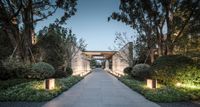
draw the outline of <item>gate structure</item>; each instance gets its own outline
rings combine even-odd
[[[119,50],[117,51],[79,51],[73,59],[72,62],[73,75],[81,75],[81,76],[86,74],[90,72],[91,70],[90,66],[90,62],[92,59],[99,60],[105,60],[105,70],[117,75],[124,75],[123,70],[125,68],[129,66],[132,66],[133,62],[133,44],[134,43],[130,42],[127,44]]]

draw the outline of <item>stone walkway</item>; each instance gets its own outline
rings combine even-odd
[[[8,104],[10,104],[10,106],[17,107],[15,106],[22,107],[50,107],[161,107],[155,103],[152,102],[145,99],[144,97],[137,93],[133,91],[129,88],[119,81],[114,77],[108,73],[101,69],[96,69],[96,70],[87,76],[81,81],[70,89],[54,99],[48,102],[44,103],[38,103],[29,105],[28,103],[24,105],[20,105],[20,102],[16,105],[12,105],[15,103],[5,103],[0,103],[0,106],[3,106],[8,107]]]
[[[69,90],[58,97],[47,103],[42,107],[159,107],[158,105],[145,99],[144,97],[137,93],[133,91],[119,81],[114,77],[101,69],[96,69],[95,71],[90,74],[83,80]]]

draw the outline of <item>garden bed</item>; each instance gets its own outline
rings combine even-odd
[[[72,76],[70,76],[70,77],[58,79],[55,80],[55,89],[51,90],[46,90],[44,87],[44,80],[27,82],[28,83],[23,83],[10,87],[5,90],[5,89],[0,91],[0,101],[38,101],[36,102],[46,101],[50,100],[62,93],[62,92],[67,90],[78,82],[82,79],[82,77]]]
[[[4,90],[8,88],[19,84],[29,82],[34,80],[28,79],[11,79],[9,80],[0,80],[0,90]]]
[[[146,86],[146,82],[142,81],[139,81],[129,77],[122,77],[118,79],[132,89],[138,92],[148,99],[155,102],[175,102],[184,101],[199,100],[200,98],[200,87],[188,87],[184,86],[182,87],[174,86],[170,86],[158,85],[158,88],[154,89],[151,89]]]

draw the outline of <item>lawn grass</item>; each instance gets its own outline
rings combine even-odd
[[[200,98],[200,87],[195,87],[197,88],[191,87],[182,87],[170,86],[158,85],[158,88],[156,89],[151,89],[146,86],[146,82],[142,81],[139,81],[129,77],[122,77],[118,79],[121,81],[129,87],[134,90],[138,92],[148,99],[155,102],[175,102],[182,101],[199,100]]]
[[[60,79],[56,79],[55,82],[56,84],[55,89],[51,90],[48,90],[44,89],[44,80],[37,81],[33,81],[16,85],[6,89],[7,90],[1,90],[0,93],[0,101],[34,101],[38,102],[47,101],[52,99],[62,93],[62,92],[67,90],[78,82],[82,79],[82,77],[72,76],[69,77]]]

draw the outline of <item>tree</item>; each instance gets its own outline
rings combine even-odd
[[[130,37],[127,36],[126,33],[117,33],[115,34],[116,36],[114,42],[115,44],[113,48],[115,49],[110,48],[110,50],[114,50],[114,51],[118,50],[118,54],[117,55],[124,61],[130,65],[128,66],[133,66],[134,64],[134,59],[135,61],[134,56],[135,51],[133,49],[133,44],[134,40],[132,36]]]
[[[174,48],[178,41],[182,36],[186,35],[186,32],[198,26],[199,26],[199,17],[200,11],[199,13],[200,1],[198,0],[120,0],[120,7],[119,5],[120,12],[113,12],[111,16],[107,19],[110,20],[110,17],[111,18],[115,20],[120,21],[125,24],[130,26],[137,31],[140,36],[146,36],[147,38],[147,46],[149,50],[156,45],[158,45],[158,52],[159,56],[173,54],[173,52]],[[151,40],[155,37],[156,37],[156,42],[154,43],[153,44]],[[194,22],[198,22],[195,25]],[[199,32],[199,29],[198,31],[195,32]]]
[[[97,61],[95,59],[91,59],[93,60],[90,60],[90,67],[92,68],[97,66]]]
[[[77,0],[57,0],[53,1],[49,0],[0,0],[0,27],[5,33],[9,38],[14,48],[14,53],[18,56],[24,61],[26,62],[30,62],[31,58],[30,57],[30,53],[32,45],[31,43],[32,41],[32,34],[34,34],[34,25],[35,25],[40,21],[47,19],[48,17],[53,15],[58,9],[62,9],[64,11],[64,15],[55,21],[58,24],[62,24],[69,18],[76,13],[76,9],[75,7],[77,3]]]
[[[67,32],[65,29],[61,29],[61,28],[53,24],[50,24],[49,27],[44,27],[41,31],[40,29],[39,34],[37,38],[38,41],[37,42],[34,46],[33,50],[35,57],[37,61],[43,61],[49,63],[54,66],[54,68],[58,69],[59,67],[63,65],[65,60],[64,58],[65,52],[65,48],[64,44],[66,36],[65,38],[65,36]]]
[[[71,64],[72,60],[77,53],[81,50],[84,50],[86,46],[84,40],[82,39],[77,39],[75,35],[75,34],[72,33],[72,30],[59,26],[55,24],[50,24],[50,26],[49,27],[45,27],[41,30],[39,31],[38,40],[37,45],[36,43],[37,49],[38,50],[34,53],[38,53],[40,54],[36,57],[40,58],[37,60],[43,60],[51,64],[56,68],[58,68],[61,66],[65,68],[70,67],[71,67]]]
[[[13,46],[11,44],[9,39],[1,29],[0,32],[0,61],[3,60],[4,60],[10,55],[11,55],[13,50]]]
[[[118,13],[114,12],[109,19],[111,18],[115,20],[120,21],[126,24],[126,25],[130,25],[133,29],[137,31],[138,34],[137,34],[134,36],[138,35],[138,40],[142,38],[146,41],[142,41],[143,45],[143,48],[141,47],[135,47],[137,48],[136,52],[137,52],[138,57],[141,60],[142,57],[146,56],[147,57],[142,59],[147,59],[150,55],[151,61],[152,63],[154,59],[153,57],[154,55],[154,49],[152,48],[155,48],[156,44],[154,40],[156,35],[155,24],[155,20],[157,19],[152,19],[151,15],[148,15],[151,13],[148,13],[147,8],[150,8],[148,7],[144,7],[144,5],[147,5],[145,1],[133,0],[127,0],[125,1],[121,0],[120,6],[120,10],[122,10]],[[141,54],[143,55],[138,54],[140,51],[139,49],[146,49],[141,51],[142,52],[148,52],[145,54]],[[157,42],[161,42],[161,39],[160,34],[157,38],[160,40]],[[157,17],[159,17],[160,21],[162,19],[158,14]],[[137,44],[139,43],[137,40]],[[159,47],[161,44],[161,43],[157,43],[160,44]],[[161,49],[160,47],[159,50],[161,50]],[[155,13],[154,13],[155,15],[157,14]],[[163,27],[163,25],[160,26]],[[160,51],[160,55],[161,53],[161,51]],[[138,46],[140,45],[135,45]],[[153,14],[152,12],[151,14]],[[146,62],[145,60],[144,62]]]
[[[85,41],[81,38],[82,39],[77,39],[75,35],[75,34],[72,33],[72,29],[71,31],[70,29],[66,39],[65,52],[67,53],[65,54],[66,60],[66,67],[71,67],[71,63],[73,59],[77,54],[79,51],[84,51],[87,45],[86,43],[85,45]]]

